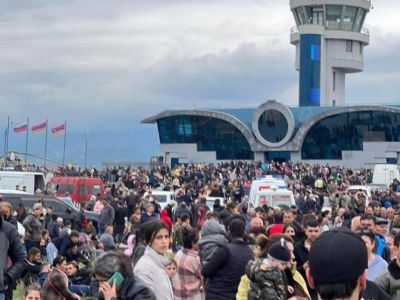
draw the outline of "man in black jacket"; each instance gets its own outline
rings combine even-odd
[[[294,253],[297,264],[297,268],[301,275],[305,278],[306,274],[306,270],[309,266],[308,258],[311,247],[313,243],[320,235],[320,225],[317,219],[313,216],[309,215],[303,223],[305,238],[299,242],[295,246]],[[317,299],[317,294],[315,290],[308,286],[309,291],[312,299]]]
[[[20,242],[18,232],[16,228],[8,222],[4,221],[2,217],[0,217],[0,300],[5,299],[11,299],[12,291],[13,287],[20,276],[26,265],[26,255]],[[12,263],[11,267],[7,269],[7,256],[11,259]]]
[[[247,264],[253,257],[253,253],[248,244],[244,241],[245,227],[245,220],[239,216],[233,216],[228,225],[228,233],[231,240],[227,245],[219,248],[211,260],[207,264],[203,266],[202,271],[203,276],[207,279],[206,284],[206,300],[232,300],[236,299],[236,294],[241,277],[245,274],[245,268]]]

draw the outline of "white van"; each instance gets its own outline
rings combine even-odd
[[[33,195],[38,188],[44,191],[45,187],[45,178],[43,173],[37,172],[31,172],[9,171],[0,171],[0,188],[3,189],[15,190],[17,185],[19,185],[21,191],[24,186],[26,186],[26,192]]]
[[[395,164],[376,164],[374,170],[372,182],[372,184],[378,184],[383,185],[381,184],[385,184],[388,188],[395,178],[396,179],[400,180],[400,175],[399,166]]]
[[[176,199],[175,195],[173,191],[167,191],[155,190],[151,190],[151,195],[153,198],[157,198],[158,202],[160,205],[160,206],[162,210],[171,200],[175,200],[176,202]],[[144,195],[145,198],[150,193],[148,192],[147,191]]]
[[[270,190],[265,190],[257,192],[255,197],[255,201],[249,203],[250,208],[251,206],[255,207],[266,205],[269,207],[290,207],[296,205],[294,197],[293,192],[289,190],[269,189]]]
[[[258,180],[254,180],[252,183],[250,190],[249,196],[249,200],[250,204],[255,202],[256,194],[264,190],[277,189],[283,190],[287,190],[287,185],[284,180],[280,179],[277,179],[271,176],[265,176],[267,177]]]

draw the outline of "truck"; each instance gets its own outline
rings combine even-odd
[[[103,182],[101,178],[93,177],[77,177],[59,176],[55,176],[49,180],[48,186],[51,190],[55,192],[58,198],[70,197],[73,202],[78,203],[84,202],[88,201],[91,195],[97,196],[99,194],[104,194],[104,186]]]
[[[399,166],[396,164],[376,164],[374,170],[372,182],[372,184],[377,185],[384,185],[388,187],[392,184],[394,179],[396,179],[400,180],[400,175]]]
[[[39,172],[33,172],[11,171],[0,171],[0,189],[16,190],[18,185],[21,191],[26,186],[26,192],[30,194],[34,194],[37,189],[44,191],[46,182],[45,181],[45,177],[43,173]]]

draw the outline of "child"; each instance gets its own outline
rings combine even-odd
[[[198,243],[199,247],[199,252],[200,260],[203,266],[207,264],[219,248],[220,247],[227,244],[226,234],[225,230],[221,224],[214,220],[210,219],[205,222],[201,230],[201,237]]]
[[[170,259],[170,263],[164,267],[171,281],[173,279],[176,273],[177,269],[177,264],[175,260],[174,259]]]
[[[292,264],[290,263],[292,256],[283,238],[281,240],[273,244],[268,251],[267,257],[263,257],[249,263],[246,269],[246,273],[251,282],[249,286],[248,297],[250,299],[267,299],[282,300],[286,299],[287,291],[293,293],[293,287],[286,284],[283,278],[282,272]]]

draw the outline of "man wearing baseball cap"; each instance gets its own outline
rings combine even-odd
[[[373,283],[367,282],[368,256],[366,247],[364,241],[356,234],[350,231],[338,229],[323,233],[318,239],[314,241],[309,254],[309,269],[306,270],[307,279],[311,287],[316,289],[320,299],[331,299],[353,300],[363,299],[367,300],[378,299],[390,299]]]

